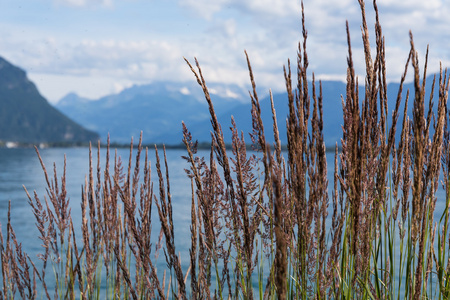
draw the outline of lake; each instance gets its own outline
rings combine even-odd
[[[6,231],[8,202],[11,201],[11,213],[12,225],[19,241],[22,242],[23,248],[34,261],[38,262],[37,254],[43,251],[35,223],[35,218],[29,205],[27,196],[22,186],[26,186],[31,195],[35,191],[42,201],[46,195],[46,182],[40,163],[34,149],[14,149],[0,148],[0,220],[4,236]],[[186,175],[184,169],[189,167],[185,160],[180,157],[187,154],[185,150],[167,150],[167,156],[173,205],[173,216],[175,232],[176,251],[180,253],[183,269],[185,273],[189,265],[190,225],[191,188],[190,180]],[[80,237],[81,217],[81,189],[89,170],[89,148],[51,148],[39,150],[50,176],[53,171],[53,164],[55,162],[59,179],[62,175],[65,155],[67,164],[67,190],[71,206],[71,212],[77,236]],[[334,153],[327,153],[329,181],[330,200],[331,202],[331,190],[333,185]],[[445,204],[445,193],[441,188],[438,193],[438,201],[435,216],[435,221],[439,219]],[[152,221],[153,226],[152,235],[154,242],[158,236],[160,229],[156,208],[154,205]],[[149,149],[149,157],[152,167],[152,178],[155,183],[155,193],[157,193],[157,180],[154,149]],[[117,155],[122,157],[125,166],[129,156],[129,149],[117,149]],[[158,263],[159,269],[163,270],[166,265],[163,253],[159,258]],[[104,168],[106,149],[101,149],[101,167]],[[209,151],[199,151],[200,156],[209,157]],[[111,166],[114,159],[114,150],[111,150]],[[96,165],[96,150],[94,150],[94,169]],[[52,273],[50,265],[47,273]],[[162,155],[162,148],[159,153]],[[144,161],[142,156],[142,166]]]
[[[39,232],[35,224],[36,222],[23,187],[24,185],[32,196],[34,189],[42,202],[46,193],[46,181],[36,153],[34,149],[25,148],[9,149],[0,147],[0,220],[5,240],[6,232],[8,202],[11,201],[11,221],[17,237],[22,244],[24,250],[34,261],[38,262],[37,254],[43,252],[42,243],[38,237]],[[71,212],[77,235],[80,238],[81,218],[81,189],[89,170],[89,148],[50,148],[39,150],[50,177],[53,173],[53,163],[55,163],[59,179],[63,175],[64,155],[66,155],[66,188],[70,200]],[[173,215],[177,250],[181,253],[183,266],[187,270],[189,264],[188,251],[190,244],[190,233],[189,229],[190,221],[191,191],[190,179],[186,175],[184,169],[189,166],[180,156],[187,154],[182,150],[168,150],[167,155],[173,205],[174,209]],[[152,220],[153,226],[152,235],[154,239],[158,238],[160,227],[155,205],[152,214]],[[149,149],[149,156],[153,171],[152,175],[153,183],[157,181],[154,149]],[[117,154],[122,157],[125,165],[128,161],[129,149],[118,149]],[[106,149],[101,149],[101,165],[103,170],[105,162]],[[159,258],[158,262],[162,265],[161,271],[165,265],[163,253]],[[96,149],[94,149],[94,163],[96,167]],[[112,166],[114,158],[114,150],[112,150]],[[50,265],[47,274],[52,273]],[[154,193],[158,193],[156,184]],[[159,153],[162,155],[162,148]]]

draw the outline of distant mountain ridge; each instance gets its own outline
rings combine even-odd
[[[56,105],[59,110],[85,127],[100,133],[102,140],[105,141],[109,133],[112,142],[128,143],[133,136],[136,140],[142,130],[144,143],[156,143],[177,144],[181,143],[182,121],[188,124],[195,124],[209,119],[209,113],[207,105],[201,90],[195,82],[191,84],[168,82],[157,82],[151,84],[135,86],[126,89],[118,94],[105,96],[97,100],[90,101],[71,93],[60,100]],[[240,104],[239,99],[243,98],[245,93],[240,87],[229,85],[231,86],[219,86],[214,89],[217,111],[225,111]],[[219,96],[223,93],[229,97]]]
[[[182,138],[182,130],[181,121],[185,122],[194,139],[200,142],[210,142],[211,123],[208,108],[200,87],[194,81],[191,85],[184,83],[159,82],[151,84],[131,87],[118,94],[107,96],[95,101],[90,101],[73,94],[69,94],[58,102],[56,107],[81,124],[92,130],[98,131],[104,141],[110,132],[112,142],[128,143],[132,135],[136,140],[142,130],[145,143],[181,144]],[[239,131],[244,131],[246,140],[251,142],[247,133],[252,132],[251,107],[249,95],[237,86],[217,85],[209,85],[217,117],[221,125],[227,143],[231,143],[231,115],[235,119]],[[337,81],[322,81],[324,130],[324,138],[326,147],[334,147],[336,143],[341,144],[343,117],[341,95],[345,98],[346,83]],[[286,118],[288,114],[287,92],[273,94],[281,142],[287,144],[286,131]],[[262,117],[266,133],[266,141],[273,143],[272,120],[270,104],[267,93],[259,93],[262,112]],[[390,123],[399,87],[399,83],[390,83],[388,87],[388,119]],[[403,97],[399,113],[403,112],[404,100],[408,88],[413,92],[414,87],[412,83],[406,83],[403,88]],[[431,80],[429,77],[427,87],[427,96],[431,91]],[[364,89],[360,87],[360,104],[364,98]],[[410,99],[408,112],[411,117],[412,103]],[[316,83],[316,93],[318,94],[320,84]],[[309,89],[312,96],[311,82]]]
[[[323,102],[324,126],[324,136],[326,146],[334,146],[337,141],[339,141],[342,135],[341,125],[342,121],[342,112],[341,95],[345,95],[346,87],[344,83],[337,81],[322,81],[324,104]],[[242,102],[238,105],[227,110],[220,111],[216,109],[217,118],[222,127],[224,138],[226,142],[231,142],[231,116],[233,116],[238,130],[244,132],[244,136],[246,142],[250,142],[250,138],[248,134],[252,132],[251,102],[247,94],[247,101]],[[274,107],[275,107],[280,140],[283,145],[287,144],[286,119],[289,113],[287,92],[273,94]],[[266,141],[270,143],[274,143],[273,124],[269,93],[259,93],[262,118],[266,136]],[[201,141],[210,141],[210,135],[211,125],[209,118],[201,122],[187,126],[194,139]],[[309,90],[312,94],[312,87],[310,82]],[[316,87],[318,92],[318,83]]]
[[[104,141],[110,132],[111,142],[128,143],[132,136],[136,139],[142,130],[145,143],[181,144],[182,140],[182,129],[181,122],[184,121],[194,138],[200,142],[209,142],[211,128],[209,110],[201,89],[195,81],[191,83],[159,82],[141,86],[134,86],[125,90],[118,94],[106,96],[94,101],[90,101],[75,94],[68,94],[57,103],[56,107],[67,115],[88,128],[99,132]],[[208,84],[217,117],[221,124],[227,142],[231,142],[231,133],[229,129],[231,125],[231,115],[233,115],[239,129],[245,133],[252,132],[251,107],[248,91],[236,86]],[[325,100],[324,107],[326,140],[333,144],[341,138],[340,122],[342,118],[341,94],[345,93],[345,83],[334,81],[325,81],[323,85],[324,96]],[[286,131],[285,120],[288,112],[287,97],[286,93],[274,94],[274,100],[282,143],[286,143]],[[273,142],[271,109],[267,93],[260,93],[263,121],[265,125],[268,142]]]
[[[0,56],[0,142],[37,143],[76,143],[94,141],[98,140],[98,135],[94,132],[85,129],[64,115],[59,111],[49,104],[45,98],[41,96],[36,87],[27,77],[25,71],[13,65]]]

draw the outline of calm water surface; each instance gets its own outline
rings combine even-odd
[[[35,225],[35,219],[30,207],[23,186],[25,186],[31,194],[35,191],[42,201],[46,193],[46,188],[45,178],[38,159],[34,149],[10,149],[0,148],[0,220],[4,235],[6,230],[8,201],[11,201],[11,214],[12,224],[18,239],[22,242],[23,248],[34,261],[38,261],[36,255],[42,252],[41,242],[38,237],[39,233]],[[190,223],[191,188],[190,181],[183,170],[189,166],[181,157],[187,153],[183,150],[167,150],[167,155],[174,212],[173,213],[177,251],[180,253],[184,271],[189,267]],[[81,223],[81,189],[89,168],[89,148],[58,148],[56,149],[42,149],[40,152],[49,174],[53,172],[53,163],[55,163],[59,179],[62,175],[65,155],[67,164],[67,190],[71,205],[71,213],[75,225],[79,234]],[[333,178],[334,160],[333,153],[327,153],[330,197],[333,184]],[[438,200],[435,220],[438,220],[445,205],[445,195],[441,189],[438,193]],[[152,178],[155,183],[155,193],[158,193],[154,151],[152,148],[149,152],[149,159],[152,165]],[[153,230],[152,235],[154,240],[159,236],[159,221],[156,211],[156,207],[153,207]],[[125,167],[128,161],[129,149],[118,149],[117,154],[122,157]],[[160,255],[158,262],[161,270],[165,268],[164,255]],[[101,167],[104,168],[106,150],[101,149]],[[200,152],[199,155],[210,156],[208,151]],[[94,166],[96,166],[96,154],[94,154]],[[111,154],[114,158],[114,149]],[[113,165],[113,157],[110,164]],[[142,156],[142,166],[144,161]]]
[[[11,201],[11,215],[12,225],[18,239],[23,244],[23,250],[36,262],[38,261],[37,254],[43,252],[42,244],[38,237],[39,233],[35,224],[35,218],[29,205],[24,186],[32,196],[35,190],[42,202],[46,193],[46,181],[38,158],[34,149],[12,149],[0,148],[0,221],[5,238],[7,219],[8,202]],[[89,148],[54,148],[39,150],[49,175],[53,177],[53,163],[56,167],[59,180],[63,174],[64,156],[66,156],[66,189],[70,199],[71,213],[76,230],[76,234],[80,232],[81,224],[81,190],[89,171]],[[188,251],[190,244],[190,218],[191,190],[190,181],[187,177],[184,170],[189,165],[180,157],[186,153],[182,150],[168,150],[167,155],[173,205],[174,210],[173,215],[177,250],[181,254],[183,266],[186,270],[189,264]],[[160,228],[156,207],[153,206],[153,215],[152,219],[153,227],[152,235],[154,240],[158,237]],[[152,165],[152,178],[155,183],[155,193],[158,194],[154,149],[149,151],[149,159]],[[117,155],[121,156],[126,170],[129,154],[129,149],[117,149]],[[106,150],[102,149],[100,158],[102,171],[105,165]],[[158,262],[162,265],[161,271],[165,265],[163,253],[159,258]],[[95,149],[94,158],[94,169],[96,166],[97,156]],[[114,150],[112,151],[111,167],[113,166]],[[47,276],[51,273],[51,266],[48,267]],[[144,158],[142,154],[141,166],[143,166]],[[133,165],[135,160],[133,155]]]

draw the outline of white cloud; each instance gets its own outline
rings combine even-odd
[[[93,99],[97,99],[108,94],[117,93],[137,82],[124,79],[110,78],[106,76],[80,76],[61,74],[54,74],[29,72],[28,77],[37,85],[39,92],[45,96],[50,103],[55,103],[70,92],[75,92],[82,97]],[[142,84],[145,82],[138,82]]]
[[[85,40],[78,44],[68,44],[61,42],[47,43],[44,39],[30,42],[23,42],[23,51],[12,53],[13,61],[21,61],[28,70],[41,73],[45,72],[57,74],[62,73],[70,75],[84,76],[104,74],[108,74],[111,77],[128,77],[132,79],[143,77],[153,76],[159,74],[167,74],[164,65],[174,66],[174,60],[182,61],[182,54],[176,46],[164,41],[143,41],[129,42],[117,40],[106,40],[102,41],[90,40]],[[45,55],[52,52],[55,55]]]
[[[106,36],[92,34],[97,31],[91,27],[92,35],[84,36],[81,32],[74,38],[69,30],[65,36],[28,30],[26,36],[19,29],[4,27],[0,31],[1,55],[29,71],[29,72],[61,84],[38,84],[45,93],[56,95],[55,90],[66,91],[70,88],[82,91],[86,97],[92,92],[92,97],[116,91],[133,83],[144,83],[156,80],[195,81],[193,76],[183,60],[183,55],[192,62],[194,55],[198,58],[207,82],[220,82],[237,84],[242,87],[248,87],[249,79],[244,53],[244,48],[248,52],[258,87],[265,89],[284,90],[282,68],[289,57],[295,70],[297,45],[301,35],[301,19],[300,2],[296,0],[177,0],[183,9],[186,24],[194,20],[193,15],[202,17],[202,26],[191,29],[182,28],[183,35],[178,32],[163,35],[151,30],[147,35],[140,35],[144,22],[138,19],[114,20],[98,24],[104,28],[121,21],[129,27],[129,33],[140,33],[127,36],[113,30]],[[445,63],[450,62],[447,42],[450,38],[450,7],[442,0],[411,0],[407,1],[389,0],[377,0],[385,38],[388,64],[388,77],[392,80],[399,80],[409,51],[409,29],[413,31],[416,47],[422,57],[428,43],[430,43],[430,72],[438,71],[440,59]],[[364,56],[361,39],[361,14],[356,0],[304,0],[308,37],[307,48],[311,71],[315,72],[317,78],[343,79],[346,73],[347,42],[344,22],[349,21],[355,65],[359,74],[364,74]],[[124,4],[135,5],[140,1],[120,0],[53,0],[61,6],[83,7],[110,7]],[[366,9],[371,41],[375,38],[373,30],[374,16],[371,0],[366,2]],[[172,26],[171,22],[161,18],[161,26]],[[56,75],[65,78],[57,82]],[[70,79],[80,85],[69,84]],[[95,82],[95,88],[88,82]]]
[[[403,1],[391,0],[378,0],[378,5],[380,17],[386,38],[387,45],[404,49],[403,56],[409,52],[409,29],[413,32],[417,46],[424,48],[428,42],[434,44],[437,49],[446,48],[445,41],[450,34],[448,30],[450,23],[448,16],[450,12],[450,7],[442,0],[432,0],[428,1],[418,0]],[[271,43],[278,45],[287,45],[286,40],[292,38],[293,29],[299,39],[300,19],[300,1],[294,0],[251,0],[247,1],[229,0],[214,1],[204,0],[180,0],[181,4],[202,16],[209,19],[220,18],[222,11],[238,11],[243,15],[252,17],[253,30],[261,31],[268,36],[264,43],[264,47],[270,47]],[[337,1],[331,0],[316,0],[312,1],[304,0],[307,28],[310,38],[314,40],[313,45],[318,47],[310,50],[325,52],[319,49],[326,46],[332,57],[337,57],[336,45],[344,45],[338,55],[345,60],[346,46],[345,23],[347,19],[351,27],[352,45],[357,49],[362,47],[360,35],[361,14],[358,1],[348,0]],[[374,19],[374,14],[371,1],[366,1],[366,13],[369,27],[373,29]],[[321,69],[330,64],[330,60],[326,56],[321,58],[323,65],[316,64]],[[292,27],[282,28],[288,24]],[[265,29],[263,24],[269,24]],[[374,37],[373,30],[370,37]]]

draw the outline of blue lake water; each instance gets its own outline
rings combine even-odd
[[[11,215],[12,225],[18,239],[22,243],[23,249],[35,262],[39,262],[36,254],[44,252],[38,237],[39,232],[35,224],[36,222],[23,187],[24,185],[32,196],[34,190],[42,201],[46,195],[46,181],[36,153],[34,149],[12,149],[0,148],[0,220],[5,240],[6,232],[8,202],[11,201]],[[182,150],[168,150],[167,155],[173,205],[174,209],[173,215],[177,250],[181,254],[184,271],[188,269],[189,263],[188,251],[190,244],[190,219],[191,189],[190,180],[186,175],[184,169],[189,166],[180,156],[187,154]],[[70,201],[71,213],[76,232],[80,233],[81,223],[81,190],[89,171],[89,148],[52,148],[39,150],[49,175],[53,177],[53,163],[55,163],[59,180],[63,174],[64,156],[66,154],[66,188]],[[155,183],[155,193],[158,193],[154,149],[149,149],[149,156],[152,166],[152,178]],[[158,238],[160,227],[155,205],[152,219],[153,228],[152,233],[153,239]],[[128,161],[129,149],[118,149],[117,154],[122,157],[125,168]],[[101,149],[101,166],[103,171],[105,164],[106,149]],[[161,252],[158,262],[162,265],[161,270],[165,265],[164,256]],[[96,151],[94,148],[93,158],[95,171],[97,158]],[[114,150],[112,150],[110,163],[112,167],[114,162]],[[51,265],[46,275],[51,277]],[[141,167],[144,161],[142,156]],[[162,148],[159,154],[162,155]]]
[[[10,149],[0,148],[0,220],[4,236],[6,231],[8,201],[11,201],[11,214],[12,224],[18,239],[22,243],[23,248],[34,261],[38,261],[37,254],[42,252],[41,242],[38,237],[39,233],[35,224],[35,219],[29,204],[23,185],[27,188],[30,194],[35,190],[42,201],[46,193],[46,184],[43,172],[34,149]],[[185,150],[167,150],[167,155],[174,212],[173,212],[176,246],[180,255],[184,273],[189,268],[191,186],[190,180],[186,175],[184,169],[190,166],[180,157],[187,154]],[[53,171],[53,163],[55,163],[58,173],[58,177],[62,177],[64,158],[66,154],[67,166],[67,190],[71,205],[71,212],[75,228],[79,232],[81,225],[81,188],[89,171],[89,148],[53,148],[39,150],[50,176]],[[329,181],[330,201],[331,203],[331,190],[333,186],[334,153],[327,153]],[[438,194],[438,200],[435,215],[435,222],[439,218],[445,205],[445,195],[441,188]],[[157,193],[157,180],[154,149],[149,149],[149,159],[152,165],[152,178],[155,183],[155,193]],[[154,240],[159,236],[159,219],[156,213],[156,207],[153,207],[153,216],[152,220],[153,228],[152,235]],[[128,161],[129,149],[118,149],[117,154],[122,157],[125,166]],[[105,163],[105,157],[106,149],[101,149],[101,166],[103,171]],[[164,256],[161,252],[158,262],[161,270],[165,268]],[[199,151],[199,155],[209,156],[209,151]],[[111,166],[113,165],[114,155],[114,150],[111,150]],[[96,150],[94,150],[94,168],[96,165]],[[52,273],[50,267],[48,272]]]

